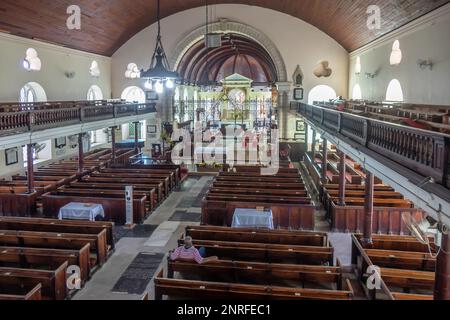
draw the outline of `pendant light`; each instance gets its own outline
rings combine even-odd
[[[141,78],[147,79],[148,87],[154,87],[158,93],[162,93],[165,86],[170,89],[174,88],[175,81],[179,79],[179,75],[177,72],[171,71],[168,60],[163,47],[161,34],[160,11],[160,0],[157,0],[157,10],[158,32],[156,44],[154,52],[151,61],[150,67],[147,71],[141,70]]]

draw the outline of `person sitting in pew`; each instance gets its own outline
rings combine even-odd
[[[199,250],[193,246],[192,238],[188,236],[184,240],[184,245],[179,247],[170,254],[170,259],[173,261],[180,260],[191,261],[195,261],[199,264],[203,264],[216,261],[219,259],[216,256],[212,257],[204,258],[206,251],[203,247]]]

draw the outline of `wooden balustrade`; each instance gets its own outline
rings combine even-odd
[[[7,136],[22,133],[36,131],[87,122],[97,121],[128,116],[152,113],[156,112],[155,104],[138,104],[121,102],[119,103],[103,101],[86,101],[72,102],[54,102],[29,104],[17,103],[0,104],[0,136]]]
[[[438,183],[450,188],[450,136],[448,135],[409,127],[363,117],[326,108],[299,103],[297,103],[297,109],[300,114],[307,118],[318,126],[333,134],[338,134],[350,139],[376,152],[417,172],[426,177],[432,177]]]
[[[4,114],[0,114],[0,133],[13,134],[29,130],[29,127],[30,116],[29,112],[24,111],[20,112],[12,112]]]
[[[324,113],[323,120],[324,118],[323,124],[326,128],[334,132],[336,132],[339,126],[340,117],[339,114],[331,113]]]
[[[96,106],[90,106],[83,109],[84,113],[83,118],[87,121],[96,121],[109,119],[114,118],[114,106],[112,105],[108,105],[104,106],[100,106],[102,107]]]

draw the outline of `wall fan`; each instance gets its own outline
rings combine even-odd
[[[442,232],[445,232],[446,227],[442,224],[433,219],[432,217],[428,216],[424,219],[419,221],[414,218],[408,214],[403,214],[402,219],[404,223],[410,231],[413,236],[421,243],[428,246],[429,252],[432,257],[436,257],[439,253],[440,249],[435,255],[432,250],[441,246]],[[434,234],[434,243],[435,247],[433,249],[430,242],[430,237]]]
[[[43,151],[47,146],[45,143],[41,144],[37,143],[34,143],[32,149],[33,147],[34,159],[38,159],[38,157],[39,153]]]
[[[78,136],[76,135],[72,135],[70,136],[69,137],[69,143],[71,148],[73,149],[77,148],[78,144]]]

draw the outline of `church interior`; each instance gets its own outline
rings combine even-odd
[[[0,300],[327,300],[450,300],[450,0],[333,0],[133,0],[76,0],[1,0],[0,5]]]

